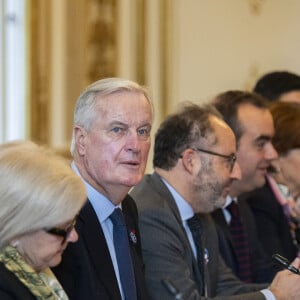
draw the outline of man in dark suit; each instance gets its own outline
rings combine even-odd
[[[231,128],[235,134],[237,142],[237,161],[240,166],[242,174],[241,180],[237,181],[232,184],[225,208],[216,210],[212,215],[218,227],[220,242],[220,251],[226,263],[241,280],[248,282],[270,282],[273,278],[277,270],[272,262],[271,257],[266,255],[259,241],[254,217],[250,208],[245,198],[247,192],[264,185],[268,167],[270,166],[271,161],[277,158],[277,153],[273,146],[271,141],[274,134],[274,126],[272,116],[264,99],[260,96],[253,93],[238,91],[229,91],[219,95],[215,98],[213,103],[221,113],[225,121]],[[239,222],[239,235],[236,234],[237,230],[233,223]],[[235,216],[232,210],[235,206],[236,212]],[[241,240],[245,241],[241,246]]]
[[[79,214],[76,229],[79,235],[79,241],[72,247],[68,247],[63,256],[62,262],[54,271],[67,293],[70,299],[107,300],[143,300],[148,298],[145,288],[139,231],[137,221],[137,211],[135,203],[128,194],[130,188],[138,183],[143,177],[150,145],[150,133],[152,121],[152,105],[145,89],[133,82],[117,78],[108,78],[96,82],[90,86],[80,95],[75,108],[73,137],[71,151],[73,158],[72,168],[83,180],[87,189],[88,201]]]
[[[246,199],[254,215],[258,230],[258,236],[263,246],[266,253],[270,256],[275,253],[279,253],[291,261],[296,256],[298,251],[297,244],[298,243],[296,234],[297,230],[294,231],[294,235],[292,234],[289,222],[282,206],[277,199],[271,186],[271,178],[268,178],[266,184],[262,187],[248,194]]]
[[[210,107],[200,107],[196,105],[188,105],[180,112],[170,116],[161,124],[155,137],[154,156],[153,163],[155,172],[151,175],[146,175],[140,184],[134,187],[130,194],[137,203],[147,286],[152,300],[166,300],[179,299],[192,300],[213,298],[218,299],[263,299],[275,295],[277,300],[300,296],[300,277],[286,270],[279,273],[267,290],[266,285],[252,284],[245,284],[238,280],[226,266],[219,254],[218,237],[214,223],[208,213],[223,206],[232,183],[241,178],[241,172],[235,156],[236,147],[234,134],[221,118],[217,111]],[[299,267],[299,259],[295,259],[294,266]]]

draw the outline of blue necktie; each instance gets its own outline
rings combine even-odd
[[[200,294],[204,296],[204,258],[202,240],[202,226],[200,218],[199,219],[197,215],[194,215],[193,217],[187,220],[187,223],[189,227],[192,234],[197,253],[197,259],[201,280]]]
[[[123,214],[120,208],[116,208],[110,216],[110,218],[113,224],[113,236],[114,244],[119,271],[121,283],[125,298],[125,300],[137,300],[136,292],[136,288],[133,267],[132,261],[130,253],[129,243],[127,229],[124,218]]]

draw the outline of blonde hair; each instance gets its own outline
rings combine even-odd
[[[45,228],[50,228],[66,222],[72,219],[79,211],[86,200],[86,194],[85,187],[81,180],[73,171],[66,160],[56,155],[49,149],[35,144],[31,142],[19,141],[4,144],[0,146],[0,215],[0,248],[8,244],[10,240],[22,234]]]

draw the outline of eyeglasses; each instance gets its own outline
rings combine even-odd
[[[62,237],[63,237],[62,244],[64,243],[69,236],[71,232],[74,228],[76,224],[77,218],[75,217],[68,225],[65,229],[57,228],[55,227],[48,229],[45,230],[47,233],[55,235]]]
[[[222,154],[207,150],[199,148],[190,148],[193,149],[195,151],[206,153],[208,154],[217,156],[222,157],[227,159],[230,164],[230,171],[231,173],[233,169],[237,158],[235,154],[226,155]]]

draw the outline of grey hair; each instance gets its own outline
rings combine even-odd
[[[120,78],[106,78],[97,81],[90,85],[82,92],[77,101],[74,112],[74,127],[79,126],[83,127],[86,131],[90,130],[92,126],[96,116],[95,107],[99,100],[104,97],[116,93],[125,91],[130,92],[142,93],[146,98],[151,106],[152,111],[153,113],[153,105],[147,90],[145,87],[141,86],[137,83],[132,81]],[[70,151],[73,156],[75,149],[75,142],[74,129],[73,131],[72,139]]]
[[[155,135],[154,155],[153,160],[153,166],[166,170],[172,169],[176,164],[181,155],[182,151],[192,146],[197,147],[210,146],[218,142],[216,138],[212,122],[210,118],[213,116],[222,120],[222,117],[218,111],[212,106],[208,104],[200,105],[202,106],[193,103],[185,102],[181,109],[177,112],[168,116],[161,124]]]
[[[7,245],[13,239],[27,233],[46,228],[50,228],[66,222],[72,219],[80,210],[86,200],[86,192],[85,187],[82,181],[73,171],[67,161],[63,158],[56,155],[49,149],[35,144],[31,142],[20,141],[16,141],[0,145],[0,179],[1,183],[0,192],[0,248]]]

